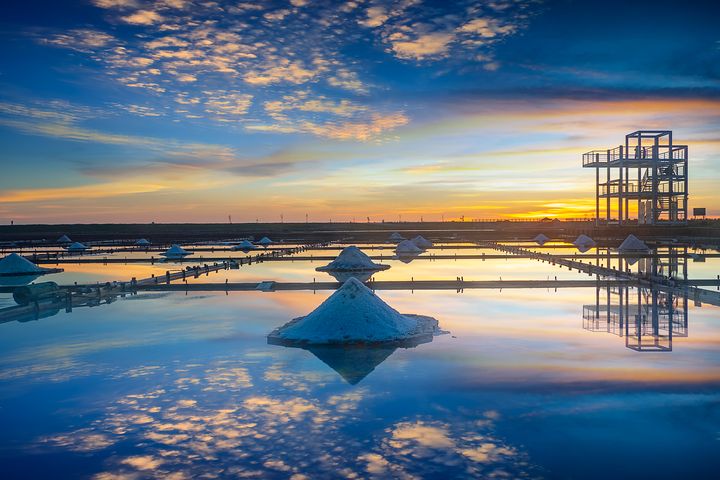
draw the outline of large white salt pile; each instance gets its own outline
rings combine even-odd
[[[72,243],[71,239],[66,235],[63,235],[57,239],[57,243],[68,243],[66,244]]]
[[[402,235],[397,232],[395,232],[391,234],[389,238],[391,242],[399,242],[405,240],[405,239]]]
[[[46,269],[39,267],[25,258],[16,253],[11,253],[0,260],[0,275],[13,275],[36,274],[43,273]]]
[[[138,239],[135,243],[136,246],[148,246],[152,243],[150,241],[144,238]]]
[[[73,243],[67,247],[67,250],[71,252],[80,252],[84,251],[88,249],[88,247],[83,244],[79,242],[75,242]]]
[[[356,343],[371,344],[408,341],[421,337],[429,337],[438,332],[438,321],[430,317],[414,315],[402,315],[385,303],[368,288],[355,278],[350,278],[343,285],[312,312],[306,316],[294,319],[268,335],[268,341],[301,345],[326,344],[349,344]]]
[[[396,254],[401,255],[416,255],[422,253],[422,250],[415,245],[412,241],[408,240],[403,240],[405,241],[400,242],[396,248]]]
[[[266,236],[265,236],[259,240],[258,243],[263,246],[266,247],[273,243],[273,241]]]
[[[390,268],[389,265],[383,265],[374,263],[369,256],[364,253],[356,246],[348,246],[331,262],[327,265],[315,268],[318,271],[369,271],[384,270]]]
[[[424,250],[433,246],[433,243],[428,240],[422,236],[418,235],[411,241],[419,248]]]
[[[618,248],[619,253],[634,252],[646,252],[650,249],[645,243],[636,237],[631,233],[621,244]]]
[[[232,250],[236,250],[247,251],[256,249],[257,247],[253,244],[247,240],[243,240],[240,244],[236,245],[231,248]]]
[[[181,258],[188,255],[192,255],[192,252],[187,251],[177,244],[173,244],[168,250],[161,254],[167,258]]]
[[[534,237],[533,241],[540,245],[541,246],[548,242],[551,239],[545,235],[541,233]]]

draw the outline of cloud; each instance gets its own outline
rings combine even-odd
[[[206,112],[217,115],[224,116],[232,115],[237,116],[246,114],[252,103],[253,96],[249,94],[222,92],[218,91],[210,94],[204,104]]]
[[[136,0],[93,0],[93,4],[101,8],[109,9],[114,8],[135,8],[139,6],[139,2]]]
[[[411,39],[407,37],[397,37],[391,41],[393,50],[399,58],[407,59],[422,60],[431,57],[441,56],[447,53],[449,45],[454,39],[453,33],[429,33],[420,35],[415,38]]]
[[[115,38],[111,35],[100,31],[89,29],[72,29],[65,33],[52,35],[45,39],[41,39],[40,42],[45,44],[67,48],[82,52],[92,53],[116,43]]]
[[[280,59],[277,64],[266,66],[260,70],[251,71],[243,76],[244,81],[249,84],[262,86],[285,82],[295,84],[302,84],[312,79],[317,75],[317,71],[308,69],[301,61],[292,61],[285,59]]]
[[[157,183],[148,182],[148,183],[124,181],[110,183],[96,184],[85,186],[53,188],[40,188],[16,190],[5,190],[0,193],[0,201],[11,203],[38,202],[77,198],[80,199],[92,199],[156,192],[164,189],[165,187]]]
[[[405,62],[466,62],[471,58],[488,71],[501,69],[501,62],[495,58],[492,49],[495,43],[523,28],[529,16],[525,1],[504,4],[465,0],[430,5],[414,0],[394,0],[365,2],[349,1],[339,4],[326,0],[267,3],[243,2],[237,3],[191,2],[184,0],[164,0],[153,2],[130,0],[97,0],[93,3],[104,10],[109,25],[54,33],[43,43],[86,53],[109,77],[146,98],[133,100],[133,104],[153,106],[155,111],[175,112],[173,120],[199,123],[202,119],[230,126],[251,117],[244,125],[247,132],[308,134],[337,139],[368,139],[368,135],[381,135],[411,120],[406,108],[383,100],[384,86],[367,80],[373,73],[348,52],[361,36],[370,36],[380,55],[390,55]],[[258,105],[288,104],[287,100],[310,88],[317,91],[301,105],[275,112],[253,107],[252,99],[263,99]],[[118,22],[132,24],[137,34],[116,38]],[[344,117],[344,122],[328,117],[333,115]],[[221,88],[229,94],[226,99],[218,92]],[[352,100],[342,98],[350,92]]]
[[[273,22],[282,20],[292,12],[288,9],[280,9],[274,11],[265,13],[264,18],[268,20]]]
[[[367,8],[366,13],[366,18],[359,23],[365,26],[372,28],[381,26],[386,21],[389,19],[389,15],[387,14],[387,10],[381,6],[375,6]]]
[[[127,23],[135,25],[150,25],[161,22],[163,19],[163,17],[155,11],[151,10],[139,10],[129,15],[121,17],[121,20]]]

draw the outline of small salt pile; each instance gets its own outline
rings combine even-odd
[[[59,243],[64,244],[68,244],[72,243],[72,240],[66,235],[62,235],[62,236],[58,238],[56,242]]]
[[[415,315],[402,315],[385,303],[368,288],[355,278],[350,278],[336,291],[311,313],[306,316],[294,319],[269,334],[268,342],[293,346],[336,344],[378,344],[431,339],[434,334],[440,333],[437,320],[430,317]]]
[[[419,248],[423,250],[424,250],[433,246],[433,243],[428,240],[422,236],[418,235],[411,241]]]
[[[636,237],[631,233],[621,244],[618,248],[619,253],[634,252],[646,252],[650,249],[645,243]]]
[[[258,243],[264,247],[266,248],[271,244],[274,242],[266,236],[265,236],[259,240]]]
[[[389,269],[390,265],[383,265],[374,263],[369,256],[364,253],[356,246],[348,246],[342,250],[340,254],[331,262],[327,265],[316,268],[316,271],[332,272],[343,271],[375,271]]]
[[[586,252],[596,245],[596,242],[590,237],[584,234],[582,234],[577,237],[573,243],[578,249],[582,253]]]
[[[243,240],[240,244],[237,245],[232,247],[231,250],[236,250],[247,251],[256,249],[257,247],[253,244],[247,240]]]
[[[534,237],[533,241],[540,245],[541,246],[548,242],[551,239],[545,235],[541,233]]]
[[[80,252],[84,251],[88,249],[88,247],[83,244],[79,242],[75,242],[73,243],[66,248],[70,252]]]
[[[152,243],[150,241],[144,238],[138,239],[135,243],[136,246],[148,246]]]
[[[400,242],[406,239],[403,236],[397,232],[395,232],[391,234],[389,238],[391,242]]]
[[[397,255],[416,255],[422,253],[422,250],[411,241],[409,240],[404,240],[398,244],[395,251]]]
[[[164,256],[169,259],[177,258],[181,258],[188,255],[192,255],[192,252],[187,251],[178,245],[174,244],[166,251],[160,255]]]

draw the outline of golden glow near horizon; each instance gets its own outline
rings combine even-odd
[[[103,221],[112,213],[114,221],[223,221],[231,214],[235,221],[280,221],[304,221],[307,213],[311,221],[367,221],[424,220],[428,221],[491,218],[593,218],[594,212],[593,172],[581,169],[581,153],[599,147],[612,147],[637,125],[652,128],[677,122],[665,120],[669,116],[693,117],[693,124],[676,132],[676,142],[691,145],[691,203],[711,207],[715,196],[713,181],[703,177],[718,140],[710,132],[690,135],[691,126],[700,124],[720,108],[720,102],[692,100],[627,102],[565,101],[543,105],[508,102],[478,106],[478,112],[410,125],[381,142],[305,142],[273,156],[271,162],[292,164],[291,169],[268,176],[227,176],[223,161],[170,166],[161,164],[144,166],[141,170],[119,167],[93,173],[96,184],[50,188],[19,188],[0,192],[1,216],[12,217],[19,222],[46,221]]]

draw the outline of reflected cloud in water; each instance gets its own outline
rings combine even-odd
[[[215,362],[206,366],[180,362],[172,366],[151,366],[124,372],[119,376],[141,377],[144,388],[117,398],[90,424],[72,431],[45,436],[37,440],[37,448],[47,452],[67,451],[107,455],[106,471],[98,473],[92,478],[183,478],[214,477],[313,478],[338,475],[347,478],[428,478],[436,475],[461,476],[510,476],[514,478],[529,478],[532,473],[526,454],[499,438],[493,431],[499,413],[491,411],[481,411],[439,421],[409,412],[375,425],[370,435],[354,435],[354,430],[372,410],[369,406],[377,395],[361,388],[348,391],[326,390],[324,377],[315,375],[296,375],[293,381],[303,383],[302,396],[284,387],[284,378],[275,374],[273,366],[259,365],[252,359],[234,359]]]

